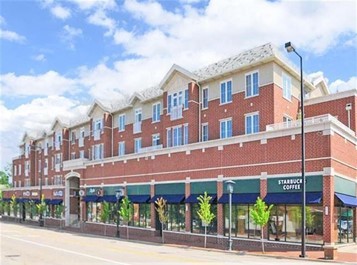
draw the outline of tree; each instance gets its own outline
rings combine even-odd
[[[215,216],[211,211],[211,206],[210,201],[212,198],[212,197],[207,195],[207,191],[206,193],[205,191],[203,196],[201,195],[197,198],[199,202],[199,207],[200,207],[197,213],[202,222],[203,227],[204,225],[205,231],[204,246],[206,249],[207,237],[207,227],[212,221],[215,217]]]
[[[108,220],[110,213],[110,206],[108,202],[103,202],[102,205],[101,213],[100,214],[100,218],[101,222],[106,223]]]
[[[9,183],[9,175],[4,171],[0,171],[0,185],[6,185],[4,186],[8,187],[10,186]]]
[[[263,200],[259,197],[258,197],[253,207],[250,211],[250,215],[256,225],[259,225],[261,230],[261,236],[262,250],[263,254],[265,252],[264,247],[264,235],[263,230],[269,220],[271,208],[273,207],[273,205],[267,206]]]
[[[45,195],[43,194],[42,194],[40,203],[36,204],[36,205],[38,212],[38,213],[40,216],[40,218],[42,214],[43,215],[46,209]]]
[[[158,206],[154,208],[157,212],[159,216],[159,220],[161,224],[162,242],[163,244],[164,242],[164,226],[165,224],[168,220],[168,215],[166,211],[166,203],[167,201],[161,197],[155,201],[155,204]]]
[[[62,216],[64,209],[64,205],[60,204],[61,205],[56,205],[55,210],[55,217],[58,218],[62,218]]]
[[[127,226],[127,239],[129,239],[129,222],[131,221],[133,214],[133,208],[131,203],[127,196],[125,196],[122,201],[121,204],[121,206],[119,211],[119,215],[126,224]]]
[[[15,217],[17,217],[18,208],[18,204],[16,200],[16,196],[14,193],[11,198],[10,204],[13,211]]]

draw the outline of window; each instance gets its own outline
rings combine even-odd
[[[120,143],[119,141],[118,152],[118,156],[122,156],[125,155],[125,141],[121,141]]]
[[[245,133],[247,134],[258,133],[259,131],[259,114],[255,113],[257,114],[253,114],[247,115],[245,117]]]
[[[94,140],[98,140],[100,139],[103,128],[103,121],[104,120],[100,119],[93,122],[93,132]]]
[[[75,144],[76,136],[76,131],[72,131],[71,134],[71,144]]]
[[[92,146],[92,160],[99,160],[104,158],[104,144],[100,144]]]
[[[291,82],[291,77],[283,73],[283,97],[289,100],[291,100],[292,89]]]
[[[191,232],[194,233],[198,233],[203,234],[205,233],[205,229],[203,225],[202,226],[202,222],[197,213],[200,208],[198,203],[193,203],[195,204],[191,204]],[[217,218],[214,218],[211,223],[207,226],[207,234],[217,234]],[[211,210],[217,217],[217,204],[211,204]]]
[[[202,124],[202,141],[207,141],[209,140],[208,129],[208,123],[204,123],[206,124]]]
[[[152,146],[156,146],[160,145],[160,134],[156,134],[152,135]]]
[[[188,89],[186,89],[186,90],[173,93],[174,94],[169,94],[167,99],[168,111],[168,112],[166,113],[171,114],[172,110],[184,107],[186,109],[188,108],[189,96]]]
[[[150,228],[151,226],[151,208],[149,203],[143,203],[137,204],[139,203],[133,203],[133,218],[131,224],[132,226],[139,227]]]
[[[168,221],[167,222],[167,230],[172,231],[184,231],[185,229],[185,204],[167,204]]]
[[[168,128],[167,131],[167,147],[171,147],[172,145],[172,139],[171,128]]]
[[[232,102],[232,81],[225,81],[227,82],[222,82],[220,85],[220,103],[223,104],[227,103]]]
[[[18,174],[21,175],[22,173],[22,167],[21,163],[18,167],[18,172],[19,170]]]
[[[78,145],[79,147],[83,147],[84,146],[85,130],[84,128],[81,128],[80,131]]]
[[[293,120],[291,117],[287,116],[283,116],[283,121],[285,129],[286,128],[290,127],[291,124]]]
[[[56,132],[55,145],[56,150],[60,150],[60,146],[62,145],[62,132],[60,131],[58,132]]]
[[[41,172],[41,167],[42,169],[41,165],[42,167],[41,162],[41,161],[39,158],[38,163],[38,172]]]
[[[173,141],[172,146],[177,146],[182,145],[182,127],[180,126],[178,127],[174,127],[173,130]]]
[[[186,145],[189,143],[189,135],[188,128],[188,124],[185,124],[183,127],[183,144]]]
[[[259,87],[258,72],[253,72],[255,73],[246,74],[245,78],[246,84],[245,83],[246,87],[245,96],[248,97],[259,95]]]
[[[161,107],[161,103],[157,103],[152,106],[152,122],[159,122],[160,120]]]
[[[76,158],[76,154],[77,153],[73,152],[71,154],[71,160],[77,159]]]
[[[134,139],[134,153],[139,153],[141,148],[141,140],[142,142],[141,138],[138,138]]]
[[[79,153],[79,157],[83,159],[84,157],[84,150],[81,150]]]
[[[13,173],[15,177],[17,174],[17,167],[18,166],[14,165],[13,170],[14,173]]]
[[[202,108],[204,109],[208,108],[208,88],[204,88],[202,92]]]
[[[135,120],[133,126],[133,133],[140,133],[141,131],[142,114],[142,110],[140,109],[136,109],[135,112]]]
[[[220,121],[220,138],[222,139],[227,138],[232,136],[232,121],[233,120],[230,119],[226,120]]]
[[[125,118],[126,118],[125,114],[121,114],[118,119],[118,128],[119,132],[124,131],[125,131],[125,126],[126,122]]]

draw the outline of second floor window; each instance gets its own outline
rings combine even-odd
[[[118,130],[121,131],[125,131],[125,125],[126,123],[125,116],[126,118],[125,114],[123,114],[119,116],[118,121]]]
[[[258,72],[254,72],[254,73],[247,74],[245,77],[245,83],[246,87],[245,96],[248,97],[259,95],[259,87]]]
[[[152,122],[159,122],[160,120],[161,104],[159,103],[157,103],[153,105],[152,108]]]
[[[232,136],[232,120],[230,119],[226,120],[224,120],[220,121],[220,137],[221,139],[228,138]]]
[[[92,146],[92,159],[95,160],[99,160],[104,158],[104,144],[100,144]]]
[[[209,140],[208,131],[208,124],[202,124],[202,141],[207,141]]]
[[[121,142],[119,142],[118,147],[118,156],[122,156],[125,155],[125,142],[123,141]]]
[[[259,115],[257,112],[256,114],[246,115],[245,120],[245,133],[247,134],[258,133],[259,131]]]
[[[208,108],[208,88],[204,88],[202,91],[202,108],[204,109]]]
[[[134,153],[139,153],[141,149],[141,138],[138,138],[134,139]]]
[[[184,125],[177,126],[172,128],[168,128],[167,131],[167,147],[185,145],[189,143],[189,135],[188,124],[184,124]]]
[[[152,136],[152,146],[156,146],[160,145],[160,136],[159,134],[155,134],[153,135]]]
[[[227,82],[222,82],[220,85],[220,103],[223,104],[227,103],[232,102],[232,81],[225,81]]]

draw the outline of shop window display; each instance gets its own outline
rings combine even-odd
[[[192,233],[195,233],[204,234],[204,226],[202,226],[202,222],[197,213],[199,209],[199,204],[197,203],[193,203],[195,204],[191,204],[191,229]],[[211,223],[207,227],[207,234],[217,234],[217,204],[211,204],[211,210],[215,217]]]

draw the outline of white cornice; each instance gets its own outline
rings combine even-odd
[[[328,95],[321,97],[314,98],[305,100],[305,104],[306,106],[321,103],[336,100],[349,97],[357,96],[357,89],[351,89],[353,90],[349,90],[341,92]]]

